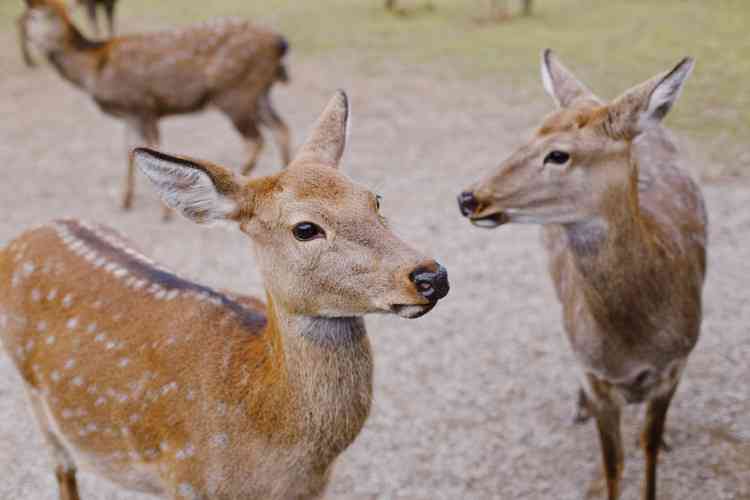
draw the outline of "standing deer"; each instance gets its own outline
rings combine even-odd
[[[71,21],[64,5],[58,0],[27,0],[27,9],[19,20],[23,48],[29,42],[41,50],[62,77],[89,94],[104,113],[125,121],[129,134],[128,147],[139,145],[157,146],[159,141],[158,121],[165,116],[194,112],[213,106],[226,114],[246,141],[249,158],[242,171],[246,176],[255,165],[264,144],[259,125],[270,127],[279,146],[283,164],[288,164],[290,157],[289,130],[271,105],[270,91],[275,81],[288,81],[282,59],[287,50],[287,42],[280,35],[254,26],[248,22],[235,20],[215,21],[175,31],[113,38],[102,42],[95,42],[84,37]],[[131,208],[134,194],[135,166],[129,162],[122,204],[124,209]]]
[[[115,31],[115,21],[114,17],[116,0],[77,0],[78,5],[85,7],[87,12],[88,17],[96,36],[100,36],[100,31],[98,21],[98,7],[101,6],[104,8],[107,20],[109,35],[114,37]]]
[[[685,58],[675,68],[629,90],[614,101],[605,103],[574,77],[548,50],[542,56],[542,81],[559,109],[546,118],[528,143],[517,150],[497,168],[459,196],[460,212],[478,227],[493,228],[508,222],[541,224],[552,277],[563,311],[565,332],[582,370],[582,411],[593,412],[599,433],[609,500],[618,499],[624,458],[620,432],[620,409],[624,404],[648,402],[647,415],[641,441],[646,453],[646,479],[642,497],[655,500],[657,460],[668,408],[688,358],[698,339],[701,320],[701,296],[706,267],[706,237],[707,217],[699,188],[680,167],[678,151],[660,122],[677,99],[693,65],[693,59]]]
[[[344,150],[348,111],[347,98],[341,91],[330,101],[310,136],[288,168],[272,176],[249,180],[217,165],[138,148],[133,159],[168,204],[197,224],[223,223],[250,237],[266,288],[267,306],[253,298],[221,292],[184,279],[154,264],[109,228],[66,219],[24,233],[0,252],[0,336],[23,380],[35,414],[54,458],[61,499],[77,499],[76,468],[84,465],[125,487],[182,499],[290,499],[317,498],[325,488],[334,459],[355,440],[368,415],[372,394],[372,358],[362,316],[369,313],[394,313],[412,319],[427,313],[448,291],[447,271],[394,236],[379,213],[379,198],[336,170]]]

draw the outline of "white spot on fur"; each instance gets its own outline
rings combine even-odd
[[[82,377],[80,375],[75,377],[74,377],[71,382],[74,385],[79,387],[83,385],[84,382]]]
[[[118,366],[123,368],[127,366],[130,362],[131,361],[127,358],[123,358],[119,360],[118,365]]]
[[[23,274],[27,277],[33,273],[35,269],[35,265],[30,261],[28,261],[23,264],[22,268]]]
[[[106,402],[106,398],[102,396],[101,396],[97,398],[94,404],[98,407],[104,405]]]
[[[73,296],[70,292],[64,296],[62,303],[63,307],[68,308],[73,305]]]
[[[64,367],[66,369],[72,369],[76,364],[76,360],[71,358],[65,362]]]
[[[68,320],[66,325],[69,330],[71,330],[75,329],[78,325],[78,318],[76,317],[74,317]]]
[[[54,300],[56,298],[58,291],[58,289],[57,288],[53,288],[48,294],[47,296],[47,300],[50,301]]]
[[[182,496],[189,500],[194,500],[198,498],[193,487],[188,483],[180,483],[178,489],[178,493]]]
[[[175,454],[175,458],[179,460],[184,460],[191,457],[195,454],[195,449],[191,443],[187,443],[183,448],[178,450]]]
[[[50,345],[54,343],[56,339],[54,338],[56,337],[51,335],[46,338],[46,344]]]
[[[223,449],[227,447],[229,443],[229,439],[226,433],[221,433],[212,436],[209,441],[210,445],[216,448]]]
[[[47,330],[47,322],[43,320],[42,320],[38,322],[36,328],[38,332],[43,332]]]
[[[34,302],[38,302],[40,301],[42,297],[42,293],[41,292],[38,288],[34,288],[31,292],[31,300]]]
[[[51,372],[50,377],[53,382],[58,382],[61,378],[61,377],[60,373],[56,370],[55,370]]]

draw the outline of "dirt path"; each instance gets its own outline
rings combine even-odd
[[[414,69],[394,67],[384,75],[373,75],[346,56],[306,62],[291,60],[293,84],[274,95],[298,142],[335,87],[348,89],[353,103],[351,146],[345,162],[350,175],[384,194],[384,211],[400,232],[438,257],[450,271],[452,295],[431,314],[415,322],[385,317],[367,320],[376,356],[375,406],[365,431],[338,462],[328,497],[338,499],[580,499],[598,472],[598,446],[593,425],[570,427],[575,381],[573,359],[563,339],[558,310],[548,278],[536,228],[508,227],[492,232],[472,228],[457,215],[454,194],[481,170],[498,162],[550,105],[547,101],[529,105],[524,89],[434,80]],[[142,181],[134,212],[122,213],[117,206],[124,169],[123,132],[119,124],[100,115],[90,102],[47,71],[29,72],[14,66],[0,80],[0,244],[30,225],[65,215],[104,221],[129,235],[153,256],[187,275],[215,285],[258,293],[261,285],[246,243],[240,236],[197,228],[185,222],[159,223],[159,207]],[[750,499],[750,311],[749,307],[750,186],[727,185],[705,187],[712,227],[703,334],[672,409],[668,436],[675,450],[664,457],[660,473],[661,500]],[[56,499],[54,476],[7,357],[0,358],[0,499]],[[241,142],[221,116],[211,113],[167,122],[163,130],[164,148],[239,167],[242,156]],[[637,499],[644,464],[634,444],[639,411],[633,407],[624,418],[627,452],[623,499]],[[83,499],[142,499],[82,473]],[[272,172],[278,157],[268,148],[258,173]]]

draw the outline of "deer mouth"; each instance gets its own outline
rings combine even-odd
[[[420,317],[431,311],[437,302],[433,302],[425,304],[395,304],[390,307],[392,312],[403,318],[410,319],[415,319]]]
[[[510,220],[506,212],[499,211],[494,213],[478,216],[470,216],[469,219],[472,224],[478,227],[490,229],[497,227],[506,223]]]

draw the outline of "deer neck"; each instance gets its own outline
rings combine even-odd
[[[92,88],[96,75],[105,61],[105,53],[102,49],[106,46],[106,42],[92,41],[85,37],[74,25],[70,25],[68,39],[62,47],[48,51],[47,56],[50,62],[62,77],[76,86],[88,90]]]
[[[638,163],[631,157],[627,178],[611,184],[604,193],[599,209],[593,217],[563,226],[577,272],[576,276],[588,307],[598,322],[608,330],[634,332],[641,328],[643,321],[648,321],[648,310],[656,306],[659,293],[659,282],[666,277],[654,256],[657,249],[640,209],[638,187]]]
[[[323,461],[332,460],[352,442],[361,429],[369,413],[372,394],[372,357],[363,319],[358,317],[350,318],[326,318],[294,315],[284,310],[269,296],[268,304],[269,326],[278,337],[283,354],[285,376],[297,421],[292,427],[300,430],[306,441],[314,444]]]

